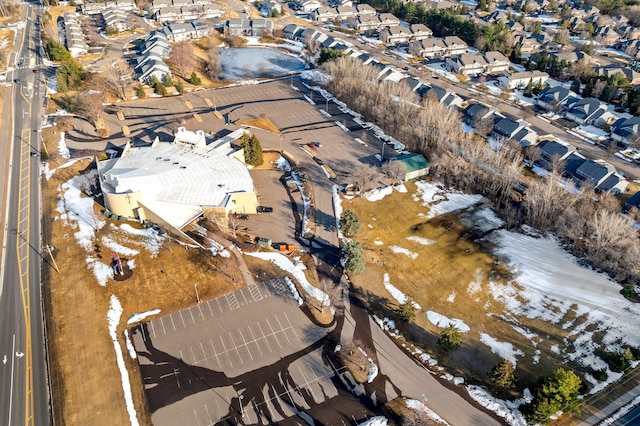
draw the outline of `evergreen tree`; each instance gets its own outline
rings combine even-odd
[[[341,255],[345,261],[345,268],[348,272],[355,273],[360,273],[364,272],[365,268],[365,263],[364,252],[361,244],[355,241],[342,241],[340,247]]]
[[[182,81],[178,81],[175,85],[175,87],[178,93],[183,94],[185,90],[184,87],[184,83],[183,85]]]
[[[145,91],[142,85],[137,85],[135,89],[136,95],[139,98],[144,98],[146,95]]]
[[[356,212],[352,210],[345,210],[342,214],[340,220],[340,229],[345,236],[349,237],[355,235],[359,232],[361,227],[361,223],[359,218]]]
[[[534,84],[533,90],[533,94],[538,95],[542,89],[542,83],[540,79],[539,79],[535,85]]]
[[[174,85],[171,75],[167,74],[165,74],[163,78],[163,83],[166,87],[170,87]]]
[[[412,300],[408,296],[404,303],[403,303],[395,310],[399,318],[406,323],[410,322],[414,320],[416,316],[416,308]]]
[[[516,383],[515,371],[511,362],[504,359],[501,363],[497,364],[490,370],[488,374],[490,382],[494,391],[501,392],[513,388]]]
[[[454,324],[450,324],[442,330],[440,337],[438,340],[438,344],[444,351],[449,352],[458,349],[461,344],[462,340],[462,333]]]
[[[197,86],[201,84],[201,80],[194,71],[191,74],[191,75],[187,81],[191,84]]]
[[[574,411],[577,405],[580,387],[582,386],[582,381],[573,371],[560,368],[547,376],[542,377],[539,381],[539,386],[532,404],[527,411],[526,416],[530,422],[535,423],[548,424],[551,415],[561,410],[566,411]]]
[[[572,91],[577,94],[580,93],[580,89],[581,83],[580,85],[580,80],[576,79],[572,82],[570,89]]]
[[[523,95],[527,97],[532,97],[533,89],[533,84],[532,79],[530,79],[524,90]]]
[[[244,135],[241,139],[240,144],[244,149],[244,153],[245,163],[254,166],[261,165],[264,161],[263,156],[263,152],[262,147],[258,139],[253,135]]]

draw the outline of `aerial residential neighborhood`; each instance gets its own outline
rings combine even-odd
[[[330,0],[138,0],[29,2],[0,0],[0,145],[2,150],[0,223],[3,234],[0,292],[0,424],[262,425],[631,425],[640,420],[640,67],[640,7],[632,2],[545,0],[450,0],[409,2]]]

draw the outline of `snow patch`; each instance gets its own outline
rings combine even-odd
[[[425,413],[428,418],[436,422],[436,423],[448,425],[448,423],[425,405],[420,401],[412,399],[407,399],[405,403],[407,407],[415,411],[419,411]]]
[[[490,347],[493,353],[498,355],[512,364],[515,369],[516,365],[516,356],[523,356],[525,355],[523,351],[514,349],[513,345],[508,342],[501,342],[497,340],[489,335],[485,333],[480,333],[480,340],[485,344]]]
[[[418,257],[418,254],[413,252],[409,250],[408,249],[393,245],[390,245],[389,247],[393,253],[398,254],[403,254],[414,260]]]
[[[154,310],[149,310],[144,312],[138,313],[131,315],[127,321],[127,325],[134,324],[132,323],[139,322],[150,316],[156,315],[160,313],[162,311],[159,309],[152,309]]]
[[[117,330],[123,310],[119,300],[115,295],[111,295],[110,302],[110,307],[107,314],[109,333],[113,343],[118,367],[121,375],[121,379],[127,411],[129,415],[131,426],[139,426],[137,415],[133,401],[129,377],[124,360],[122,349],[117,338]]]
[[[470,331],[470,327],[461,320],[455,318],[451,319],[441,314],[431,311],[427,311],[427,317],[430,322],[436,326],[440,328],[445,328],[452,325],[462,332],[466,332]]]
[[[410,237],[405,238],[410,241],[415,242],[422,245],[431,245],[436,243],[436,241],[417,236],[408,236]]]
[[[390,281],[389,274],[385,272],[384,276],[383,281],[385,288],[397,302],[401,305],[411,301],[411,303],[415,309],[420,310],[422,309],[420,305],[416,302],[412,300],[401,291],[391,284]]]

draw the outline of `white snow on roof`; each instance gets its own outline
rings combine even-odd
[[[103,189],[109,192],[122,194],[132,192],[139,192],[143,194],[142,204],[147,206],[175,226],[182,227],[186,222],[199,214],[201,206],[222,206],[227,202],[229,193],[244,192],[254,192],[253,182],[246,166],[241,161],[229,155],[235,151],[229,145],[229,141],[241,133],[234,132],[234,136],[229,135],[207,146],[193,147],[185,145],[191,143],[200,144],[199,140],[203,135],[192,132],[195,136],[189,138],[184,131],[176,143],[159,142],[150,147],[133,147],[126,150],[121,157],[112,162],[108,160],[100,163]]]

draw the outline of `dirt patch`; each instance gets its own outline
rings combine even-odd
[[[237,124],[241,125],[243,124],[254,127],[262,129],[268,131],[277,135],[281,135],[280,130],[266,117],[258,117],[258,118],[239,121]]]
[[[7,67],[7,62],[9,58],[9,54],[13,51],[15,37],[15,33],[10,30],[2,29],[0,32],[0,45],[5,45],[0,50],[4,53],[5,59],[3,63],[0,63],[0,71],[6,71]]]

